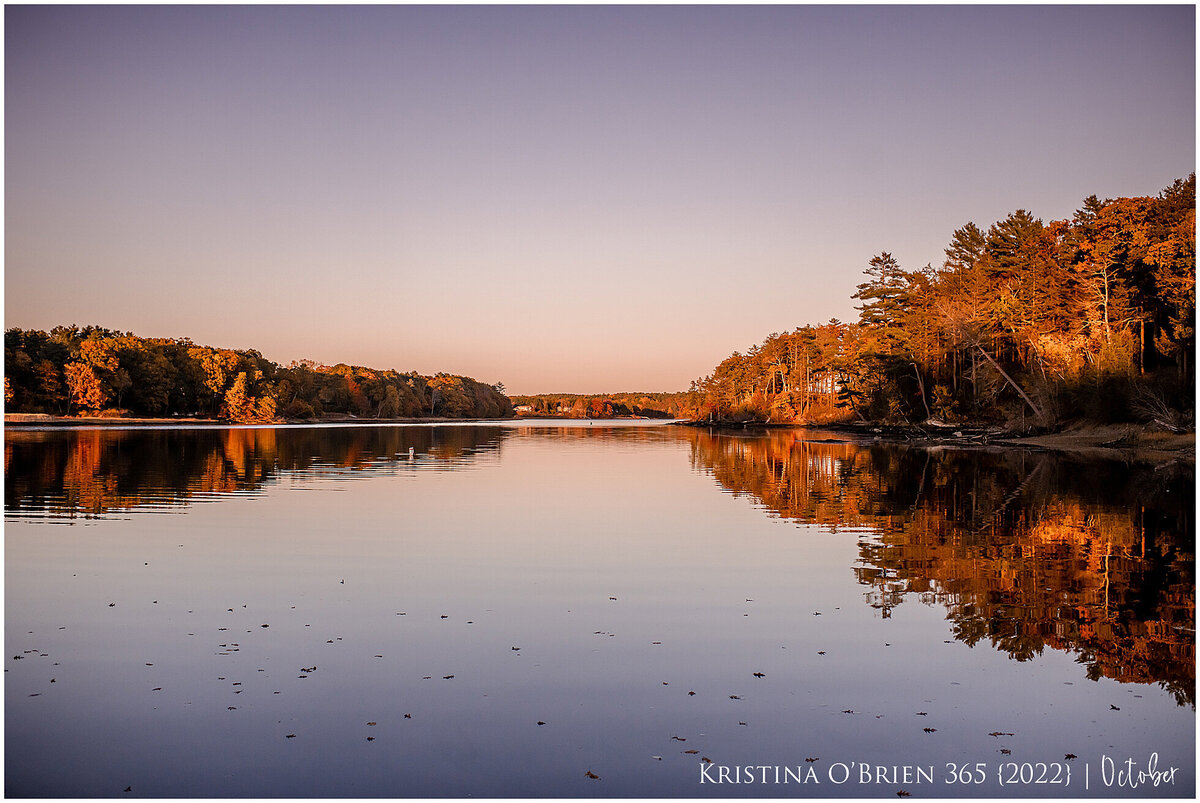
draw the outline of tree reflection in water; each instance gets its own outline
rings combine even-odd
[[[274,429],[7,431],[5,437],[6,517],[87,518],[140,509],[159,510],[234,494],[252,494],[283,477],[345,477],[416,470],[463,470],[482,460],[498,459],[506,437],[535,437],[563,441],[601,439],[690,443],[693,468],[709,472],[729,493],[750,496],[770,515],[836,532],[853,532],[859,540],[859,558],[853,569],[869,604],[885,616],[908,599],[945,606],[956,638],[972,646],[986,641],[1021,662],[1051,648],[1075,653],[1090,677],[1163,685],[1183,705],[1195,705],[1194,468],[1190,462],[1156,464],[1010,449],[960,449],[841,442],[810,431],[776,430],[753,435],[734,435],[687,428],[588,428],[534,429],[479,427],[353,427]]]
[[[46,515],[60,517],[97,517],[147,506],[180,505],[233,493],[254,493],[283,476],[334,476],[354,471],[395,472],[412,468],[455,469],[469,465],[482,454],[498,451],[503,430],[498,427],[419,427],[233,428],[215,427],[198,429],[95,429],[60,431],[8,431],[5,436],[5,471],[6,515]]]
[[[815,433],[775,430],[748,436],[692,430],[693,466],[709,471],[727,491],[754,498],[768,514],[836,532],[850,530],[858,533],[860,558],[854,569],[868,603],[885,617],[908,598],[945,606],[956,638],[972,646],[985,641],[1023,662],[1049,648],[1074,652],[1090,678],[1161,684],[1183,705],[1195,704],[1194,467],[1190,462],[1156,464],[1010,449],[968,449],[812,440]]]

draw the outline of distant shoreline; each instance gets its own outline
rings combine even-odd
[[[397,424],[501,422],[519,420],[515,418],[453,418],[433,417],[411,418],[360,418],[340,416],[317,419],[282,419],[277,421],[252,423],[193,417],[173,417],[157,418],[139,417],[131,418],[88,416],[65,416],[24,413],[6,413],[4,417],[4,427],[93,428],[130,428],[181,425],[190,427],[237,428],[257,427],[266,428],[278,425],[319,424]]]
[[[499,423],[532,420],[578,421],[597,420],[661,421],[665,424],[675,419],[641,416],[616,416],[605,419],[585,419],[559,415],[515,416],[499,418],[449,418],[445,417],[361,418],[350,416],[328,416],[317,419],[283,419],[265,422],[245,422],[195,417],[132,417],[68,416],[33,413],[5,413],[4,428],[141,428],[177,426],[223,428],[269,428],[273,426],[350,424],[355,425],[400,424],[467,424],[493,422]]]

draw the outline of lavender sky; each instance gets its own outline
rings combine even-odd
[[[952,231],[971,220],[984,227],[1021,207],[1046,220],[1068,218],[1087,196],[1152,195],[1195,169],[1195,9],[1179,6],[361,7],[5,7],[5,327],[42,328],[73,322],[232,348],[255,348],[279,363],[301,358],[504,381],[510,393],[681,390],[732,352],[799,325],[857,317],[851,296],[871,256],[888,249],[909,269],[940,263]]]

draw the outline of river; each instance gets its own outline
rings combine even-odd
[[[643,422],[516,422],[496,424],[21,431],[5,432],[5,792],[9,797],[904,797],[1193,797],[1195,792],[1194,465],[1089,459],[1017,449],[951,449],[850,441],[836,434],[801,430],[729,433]]]

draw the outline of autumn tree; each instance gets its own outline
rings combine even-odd
[[[93,410],[100,410],[107,401],[107,396],[104,391],[103,386],[94,369],[91,365],[80,362],[70,362],[65,367],[66,382],[70,392],[72,404],[78,407]]]

